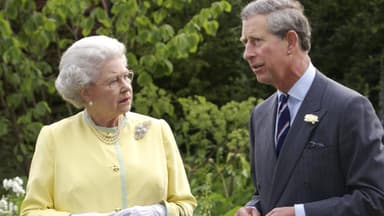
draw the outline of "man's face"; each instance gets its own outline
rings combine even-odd
[[[276,36],[269,32],[267,28],[266,16],[262,15],[256,15],[254,16],[242,21],[242,31],[241,40],[245,47],[243,58],[248,62],[258,81],[258,82],[275,86],[284,79],[284,69],[287,64],[287,57],[288,45],[287,41]]]

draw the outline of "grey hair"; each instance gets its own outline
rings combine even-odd
[[[125,65],[128,63],[125,55],[126,49],[124,44],[113,38],[100,35],[98,36],[91,36],[80,39],[71,45],[64,53],[61,58],[59,66],[59,74],[55,82],[56,89],[63,98],[64,99],[76,107],[81,108],[85,106],[85,102],[79,93],[84,87],[88,86],[91,82],[96,80],[100,72],[101,67],[109,60],[116,58],[122,58]]]
[[[267,27],[270,32],[275,35],[281,38],[285,37],[287,32],[291,30],[295,31],[298,35],[300,42],[301,48],[305,51],[309,51],[311,47],[311,28],[309,22],[307,18],[304,14],[304,8],[299,1],[295,0],[255,0],[245,6],[241,13],[241,19],[246,20],[256,15],[267,15]]]

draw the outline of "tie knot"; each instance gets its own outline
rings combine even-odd
[[[279,99],[281,103],[286,103],[288,99],[289,95],[285,94],[281,94]]]

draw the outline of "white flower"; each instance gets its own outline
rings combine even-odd
[[[3,187],[5,190],[9,190],[12,186],[11,180],[5,179],[3,179]]]
[[[18,210],[18,209],[17,205],[12,202],[10,202],[9,205],[9,212],[17,212]]]
[[[15,177],[12,179],[4,179],[3,182],[3,186],[5,190],[12,190],[17,196],[26,194],[25,193],[25,190],[23,188],[23,180],[19,177]]]
[[[318,122],[319,120],[317,115],[311,114],[306,114],[304,118],[304,121],[310,123],[314,124]]]
[[[136,140],[142,139],[146,133],[149,128],[149,127],[151,123],[149,120],[144,122],[143,122],[137,125],[136,124],[135,130],[135,134],[134,136]]]
[[[23,185],[23,181],[20,177],[16,176],[18,177],[14,177],[13,181],[14,179],[14,183],[15,182],[19,185]]]
[[[20,208],[19,207],[24,197],[25,191],[23,187],[23,181],[20,177],[16,177],[12,179],[5,179],[2,181],[5,192],[3,195],[0,200],[0,216],[5,215],[13,216],[14,215],[18,215],[20,214],[19,210]]]
[[[0,201],[0,211],[3,210],[7,209],[8,205],[8,202],[7,201],[3,196]]]

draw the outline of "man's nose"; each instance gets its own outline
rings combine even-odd
[[[254,50],[250,45],[248,42],[247,44],[245,44],[243,55],[243,59],[247,60],[253,56],[254,56]]]

